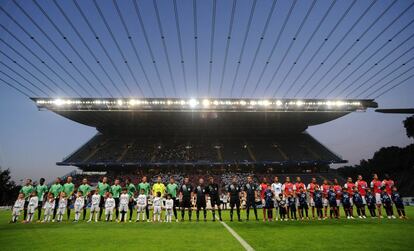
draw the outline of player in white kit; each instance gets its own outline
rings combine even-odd
[[[282,194],[282,185],[279,181],[278,177],[276,176],[274,177],[274,181],[271,185],[271,189],[273,192],[275,197],[274,200],[275,215],[275,219],[273,220],[277,221],[279,217],[279,212],[278,214],[279,206],[279,195]]]
[[[33,191],[30,196],[29,200],[28,209],[28,214],[26,222],[27,223],[31,222],[33,219],[34,213],[35,213],[38,206],[38,202],[39,200],[36,191]]]
[[[136,222],[139,222],[140,220],[140,216],[142,212],[142,220],[144,221],[146,220],[146,216],[145,212],[147,205],[147,197],[145,194],[145,190],[141,189],[140,192],[140,194],[136,199],[137,217]]]
[[[166,222],[171,222],[173,213],[173,209],[174,203],[173,198],[172,200],[170,193],[169,195],[168,193],[167,198],[165,202],[166,216]]]
[[[105,202],[105,217],[107,222],[112,220],[113,211],[114,211],[116,204],[115,200],[112,196],[112,193],[108,193],[108,197]]]
[[[82,211],[84,206],[84,202],[85,200],[83,196],[81,191],[78,191],[76,196],[75,205],[74,203],[75,217],[74,222],[78,222]]]
[[[126,217],[125,217],[128,211],[128,206],[130,197],[127,192],[127,188],[123,188],[122,191],[122,195],[121,193],[120,197],[119,212],[120,210],[119,222],[126,222]]]
[[[11,219],[10,223],[16,223],[20,214],[24,207],[25,199],[24,200],[24,195],[23,193],[19,193],[18,197],[13,207],[12,214],[12,221]]]
[[[44,220],[41,222],[49,222],[51,219],[53,215],[53,211],[55,207],[55,201],[54,197],[52,193],[49,193],[47,197],[47,199],[43,206],[44,210]]]
[[[156,222],[156,221],[160,222],[161,220],[162,203],[161,192],[157,192],[157,196],[153,198],[153,221]]]
[[[57,222],[61,222],[65,213],[67,206],[67,201],[66,194],[63,192],[61,192],[60,195],[58,207],[57,214],[58,215]]]
[[[95,222],[99,221],[98,220],[98,216],[100,211],[100,203],[101,197],[99,194],[99,189],[96,189],[93,195],[92,196],[91,200],[90,217],[88,221],[89,222],[91,222],[93,217],[94,214],[95,216]]]

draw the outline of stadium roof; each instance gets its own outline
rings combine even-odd
[[[273,100],[249,99],[144,99],[64,99],[33,98],[39,109],[47,109],[67,118],[86,125],[95,127],[102,132],[129,134],[144,134],[165,135],[207,133],[211,134],[248,135],[253,133],[270,135],[287,132],[295,133],[304,131],[308,126],[320,124],[340,117],[355,111],[364,111],[368,108],[376,108],[378,104],[371,100],[318,100],[314,99],[308,100],[283,99]]]
[[[160,97],[189,98],[193,97],[270,98],[377,98],[414,78],[414,62],[413,1],[358,1],[316,1],[239,0],[217,1],[183,0],[163,1],[159,0],[145,1],[132,0],[124,1],[46,1],[42,0],[26,1],[11,0],[0,3],[0,83],[9,87],[29,97],[51,97],[55,98],[80,97]]]

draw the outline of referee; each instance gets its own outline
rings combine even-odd
[[[215,183],[214,184],[214,179],[211,175],[209,178],[209,183],[206,189],[207,194],[209,195],[212,209],[213,221],[215,221],[215,209],[216,205],[218,209],[219,219],[221,221],[222,221],[221,212],[221,201],[219,195],[219,185]]]
[[[255,201],[257,196],[257,192],[259,189],[258,185],[253,182],[253,180],[252,176],[248,176],[247,179],[248,182],[245,185],[243,191],[244,189],[244,195],[246,202],[246,211],[247,221],[249,220],[249,216],[250,208],[253,207],[254,212],[256,220],[258,220],[256,205],[256,201]]]
[[[229,185],[227,190],[229,198],[230,198],[230,221],[233,221],[233,212],[235,206],[236,208],[238,219],[238,221],[241,221],[240,216],[240,194],[241,190],[238,184],[237,183],[237,177],[234,176],[232,179],[232,183]]]

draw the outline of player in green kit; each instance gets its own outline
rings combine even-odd
[[[38,199],[38,221],[40,221],[43,204],[43,201],[46,194],[48,190],[48,189],[47,185],[43,184],[45,183],[45,179],[43,178],[42,177],[39,181],[39,183],[36,187],[35,189],[37,193]]]
[[[178,185],[175,182],[174,176],[173,178],[171,175],[170,180],[168,185],[167,183],[166,189],[167,195],[168,193],[171,197],[174,203],[173,206],[173,210],[174,216],[177,222],[178,222],[177,213],[176,207],[179,205],[179,201],[177,197],[177,193],[179,188],[178,189]]]
[[[50,187],[49,192],[52,193],[55,199],[55,207],[53,213],[53,218],[52,222],[54,222],[59,204],[60,193],[63,191],[63,187],[61,184],[61,179],[58,177],[53,185]]]
[[[86,216],[86,210],[88,198],[90,195],[91,191],[91,187],[88,183],[88,180],[85,178],[83,178],[82,183],[78,188],[78,191],[81,191],[84,198],[83,216],[83,220],[85,220]]]
[[[146,195],[148,201],[148,197],[151,191],[151,187],[149,183],[147,181],[147,177],[143,175],[141,183],[138,184],[138,189],[139,191],[144,190],[144,194]],[[149,211],[148,202],[147,200],[146,209],[146,218],[149,219],[150,219],[149,215]]]
[[[70,207],[72,203],[74,200],[74,195],[73,195],[75,188],[74,184],[72,182],[72,177],[68,175],[66,183],[63,186],[63,193],[64,191],[68,199],[67,200],[67,217],[68,221],[70,218],[70,214],[71,212]]]
[[[120,184],[120,180],[119,179],[115,179],[114,183],[115,184],[111,186],[112,199],[113,197],[115,201],[116,219],[118,219],[119,215],[119,200],[120,194],[122,191],[122,187],[118,184]]]
[[[132,217],[134,209],[135,201],[134,199],[135,193],[137,190],[135,185],[131,183],[130,179],[128,177],[125,181],[125,187],[127,190],[129,197],[128,209],[129,211],[129,222],[132,222]]]
[[[108,184],[108,180],[106,176],[102,178],[102,182],[98,182],[99,195],[101,196],[100,204],[99,205],[100,209],[99,214],[99,221],[101,220],[102,212],[104,211],[104,207],[105,203],[104,197],[107,192],[110,192],[110,185]]]
[[[30,179],[26,179],[26,184],[20,189],[20,193],[23,193],[24,195],[25,200],[24,207],[24,219],[26,219],[27,213],[27,209],[29,202],[29,198],[31,194],[34,190],[33,186],[32,185],[32,180]]]

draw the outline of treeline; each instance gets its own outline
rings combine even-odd
[[[8,169],[4,170],[1,169],[1,166],[0,168],[0,206],[10,205],[14,205],[13,204],[16,199],[21,187],[16,185],[14,181],[12,181],[10,176],[10,172]]]
[[[384,147],[375,153],[372,159],[362,160],[359,165],[342,167],[337,170],[343,177],[351,177],[355,178],[358,174],[362,174],[366,181],[371,182],[372,174],[377,173],[381,180],[385,174],[389,174],[394,181],[402,196],[414,196],[414,144],[412,144],[402,148],[394,146],[388,147]]]

